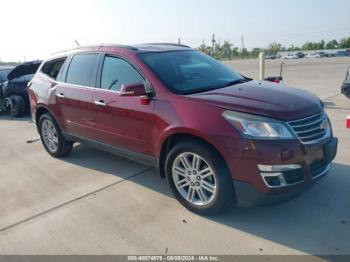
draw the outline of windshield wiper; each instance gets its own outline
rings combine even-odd
[[[243,78],[241,79],[237,79],[233,81],[228,82],[222,85],[213,86],[207,87],[209,88],[204,88],[192,90],[186,91],[181,93],[181,94],[186,95],[198,93],[206,92],[231,86],[238,84],[247,82],[251,81],[251,79]]]
[[[233,81],[231,81],[222,85],[222,86],[219,87],[222,88],[235,85],[243,83],[250,81],[251,81],[251,80],[243,78],[242,79],[238,79]]]

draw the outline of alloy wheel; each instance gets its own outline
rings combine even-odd
[[[186,152],[181,154],[176,157],[173,163],[172,170],[172,175],[175,186],[180,195],[189,202],[194,205],[198,206],[202,206],[210,204],[214,199],[217,193],[217,189],[216,176],[213,170],[206,160],[200,156],[194,153],[190,152]]]

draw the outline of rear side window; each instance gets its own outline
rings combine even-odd
[[[90,87],[94,87],[95,85],[95,75],[97,64],[98,58],[98,54],[78,54],[73,57],[70,63],[67,74],[66,79],[66,83]]]
[[[125,84],[133,83],[137,82],[144,81],[143,77],[139,73],[133,66],[124,60],[119,58],[106,56],[104,62],[102,71],[101,84],[101,88],[108,90],[119,91],[122,85]]]
[[[63,65],[66,60],[66,57],[62,58],[61,58],[49,61],[44,64],[41,71],[44,74],[56,80],[59,73]]]

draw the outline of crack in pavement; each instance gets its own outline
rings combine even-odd
[[[1,233],[17,226],[29,221],[46,214],[77,201],[85,198],[109,188],[126,181],[130,181],[133,178],[143,174],[155,168],[149,167],[134,174],[115,182],[83,195],[63,203],[46,210],[25,219],[19,221],[6,227],[0,228],[0,233]]]

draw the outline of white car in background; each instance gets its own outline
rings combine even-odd
[[[298,59],[299,57],[295,54],[286,54],[288,55],[284,56],[284,59]]]
[[[321,58],[322,57],[320,53],[309,53],[311,54],[307,54],[306,57],[307,58]]]

